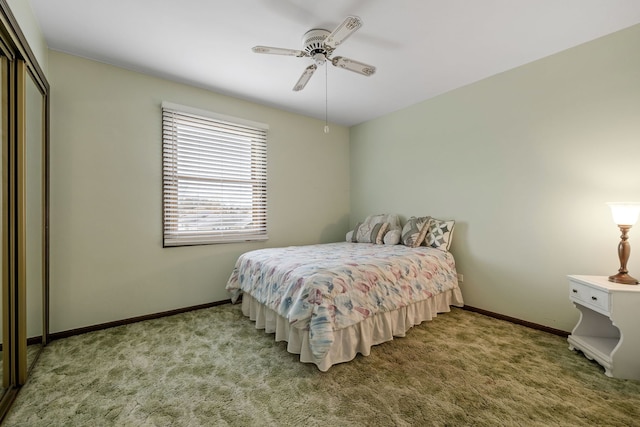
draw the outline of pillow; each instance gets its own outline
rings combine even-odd
[[[396,228],[398,229],[393,229],[387,232],[385,235],[383,240],[384,244],[389,245],[397,245],[401,240],[402,229],[400,228]]]
[[[401,240],[402,228],[399,216],[396,214],[389,214],[385,216],[384,220],[389,223],[388,231],[384,237],[384,244],[390,245],[394,245],[399,244]]]
[[[352,242],[363,243],[368,243],[383,244],[383,238],[386,233],[390,223],[369,223],[365,222],[363,223],[358,223],[355,228],[352,237]]]
[[[351,236],[350,238],[348,232],[347,234],[348,239],[350,242],[357,243],[357,232],[361,226],[362,224],[362,222],[358,222],[353,230],[350,232]]]
[[[383,223],[376,238],[376,239],[375,243],[380,245],[385,244],[384,239],[388,233],[389,223]]]
[[[373,215],[367,216],[365,220],[357,225],[366,224],[372,227],[379,223],[389,223],[382,239],[384,244],[393,245],[400,243],[402,228],[398,214],[379,214],[377,215]],[[345,237],[346,241],[351,242],[358,242],[358,240],[354,229],[347,233]]]
[[[429,246],[443,250],[448,251],[450,247],[455,224],[455,220],[442,220],[431,218],[426,236],[424,242],[424,246]]]
[[[405,246],[412,247],[417,247],[424,241],[426,233],[427,233],[430,220],[429,216],[425,217],[410,217],[402,230],[402,242]]]

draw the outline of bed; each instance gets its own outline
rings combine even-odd
[[[300,361],[314,364],[322,371],[327,371],[332,365],[353,360],[358,353],[368,357],[373,346],[403,335],[412,327],[450,310],[451,306],[463,306],[463,298],[458,284],[454,258],[449,251],[426,246],[411,247],[401,244],[392,245],[369,243],[340,242],[334,243],[255,250],[241,255],[237,261],[226,287],[234,303],[241,299],[243,314],[256,322],[256,327],[275,334],[275,341],[287,341],[287,351],[300,355]]]

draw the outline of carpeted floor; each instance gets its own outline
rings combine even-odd
[[[597,364],[570,350],[563,338],[458,309],[411,329],[407,336],[375,347],[369,357],[358,356],[354,361],[332,367],[326,374],[311,365],[303,364],[285,350],[285,343],[278,343],[241,315],[239,306],[225,305],[54,341],[46,347],[32,375],[19,394],[3,426],[425,426],[640,426],[640,382],[607,378]]]

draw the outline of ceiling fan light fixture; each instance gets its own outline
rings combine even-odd
[[[325,55],[321,53],[317,53],[313,55],[313,59],[315,63],[315,64],[319,66],[324,64],[326,60],[327,59]]]

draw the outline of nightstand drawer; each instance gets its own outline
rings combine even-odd
[[[588,306],[594,307],[599,309],[598,311],[609,313],[609,293],[605,291],[588,286],[581,283],[572,282],[570,284],[570,298],[576,302]]]

